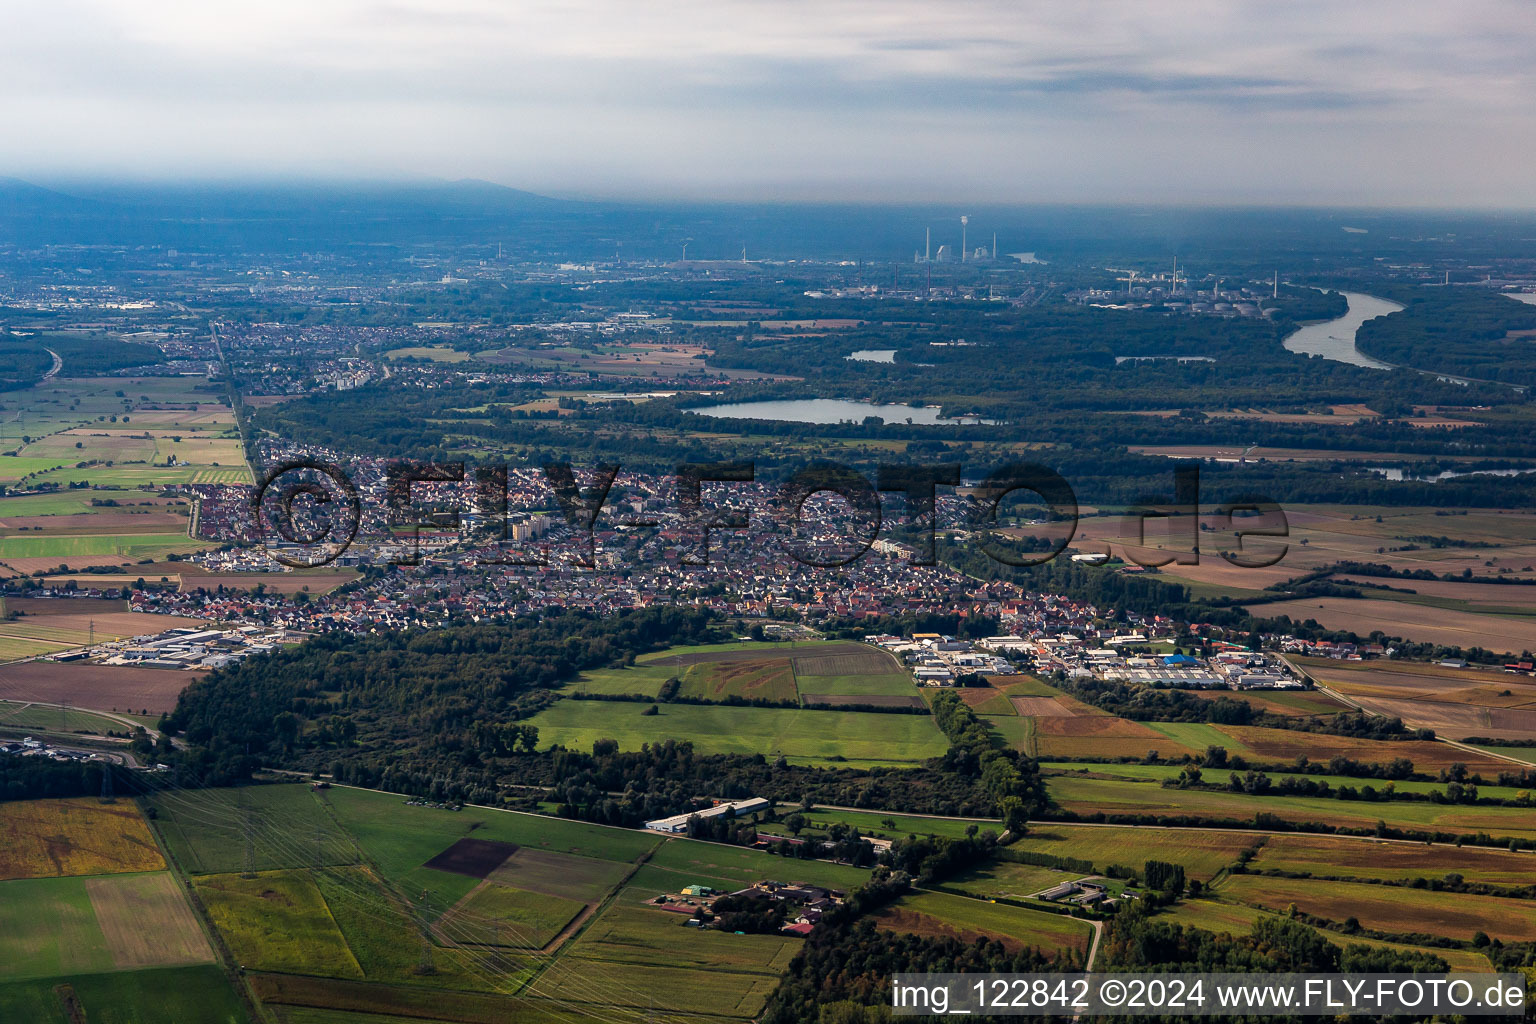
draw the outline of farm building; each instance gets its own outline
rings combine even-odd
[[[767,799],[758,797],[732,802],[720,802],[709,808],[645,822],[644,829],[672,834],[679,834],[687,831],[689,819],[696,817],[706,819],[720,816],[737,817],[768,809],[771,805]]]

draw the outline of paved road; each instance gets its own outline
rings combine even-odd
[[[53,360],[51,368],[43,375],[42,380],[47,380],[53,378],[59,373],[63,366],[62,358],[54,351],[50,349],[44,349],[49,353]]]

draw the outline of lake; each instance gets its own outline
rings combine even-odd
[[[1302,327],[1284,339],[1283,345],[1289,352],[1305,355],[1318,355],[1328,359],[1362,367],[1386,370],[1393,369],[1390,365],[1374,359],[1358,351],[1355,345],[1355,338],[1358,328],[1367,320],[1401,310],[1402,306],[1388,300],[1361,293],[1343,292],[1348,304],[1347,312],[1337,319]]]
[[[1536,469],[1513,468],[1507,469],[1491,469],[1464,471],[1447,470],[1436,474],[1424,476],[1406,476],[1401,468],[1373,467],[1366,467],[1372,472],[1394,481],[1412,480],[1416,481],[1433,482],[1472,476],[1512,477],[1536,472]]]
[[[859,423],[869,416],[878,416],[890,423],[910,423],[926,425],[984,424],[994,422],[974,417],[942,418],[939,407],[877,404],[869,402],[831,399],[789,399],[724,404],[691,409],[695,414],[719,418],[736,418],[819,424]]]
[[[894,363],[895,350],[857,350],[844,357],[847,360],[881,363]]]

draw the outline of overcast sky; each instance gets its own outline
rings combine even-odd
[[[558,195],[1009,201],[1112,200],[1536,207],[1536,6],[1528,0],[1270,0],[1266,2],[950,0],[19,0],[8,5],[0,35],[0,173],[36,179],[78,175],[250,177],[472,177]]]

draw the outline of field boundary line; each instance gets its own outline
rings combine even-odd
[[[148,814],[143,796],[134,797],[135,804],[146,822],[163,858],[188,899],[198,921],[215,954],[216,961],[239,998],[245,1003],[253,1021],[277,1024],[275,1015],[269,1013],[250,987],[249,979],[218,931],[188,875],[161,834],[158,817]]]
[[[566,951],[593,921],[616,902],[620,894],[634,876],[669,839],[662,838],[632,862],[630,869],[612,888],[601,901],[591,906],[585,917],[581,915],[567,926],[539,953],[547,955],[547,960],[535,968],[512,994],[516,996],[530,991],[533,985],[559,961]]]

